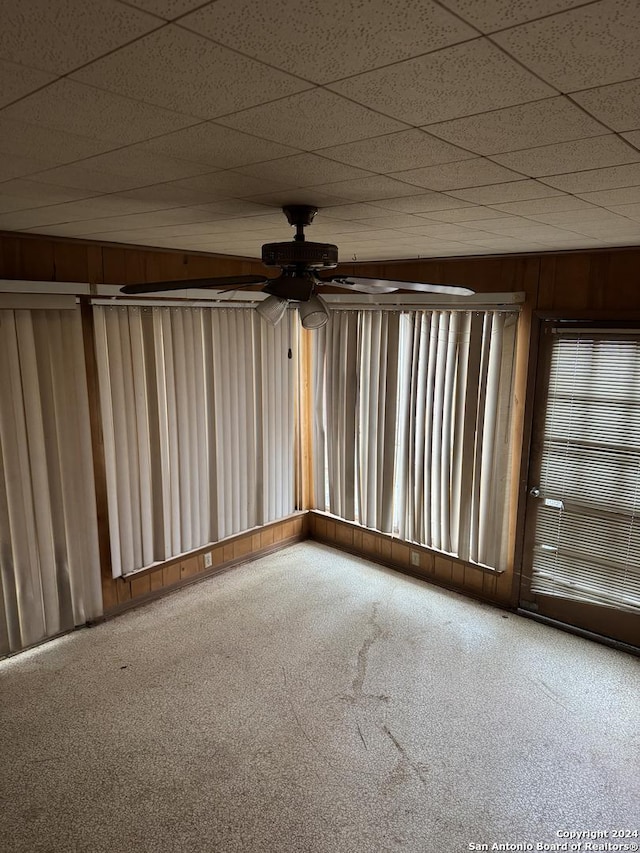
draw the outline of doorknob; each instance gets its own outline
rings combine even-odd
[[[529,495],[536,498],[540,497],[541,491],[539,487],[535,486],[529,489]]]

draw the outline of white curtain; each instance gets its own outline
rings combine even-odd
[[[297,329],[290,314],[276,328],[264,323],[252,309],[112,307],[97,305],[94,309],[106,468],[113,573],[115,577],[285,516],[294,511],[294,412],[297,365]]]
[[[0,654],[18,650],[98,616],[102,613],[95,496],[82,331],[79,310],[5,310],[0,312]]]
[[[316,400],[314,433],[315,507],[383,532],[391,533],[480,564],[501,568],[507,560],[511,403],[517,313],[497,311],[422,310],[406,311],[334,311],[324,333],[315,338],[313,371]]]

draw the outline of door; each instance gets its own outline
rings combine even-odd
[[[569,329],[549,324],[543,329],[531,451],[520,606],[538,614],[640,647],[640,331]]]

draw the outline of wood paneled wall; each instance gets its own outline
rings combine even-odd
[[[526,302],[522,315],[516,364],[515,422],[519,440],[513,467],[515,501],[511,513],[511,533],[517,556],[521,550],[528,461],[528,443],[536,369],[538,321],[540,317],[616,320],[640,320],[640,248],[630,248],[532,255],[401,261],[340,265],[340,272],[366,276],[467,285],[479,292],[525,292]],[[195,253],[0,232],[0,278],[45,281],[76,281],[112,284],[265,272],[259,261]],[[516,603],[519,559],[509,571],[501,575],[419,548],[312,513],[309,517],[309,535],[419,576],[503,604]],[[174,560],[129,579],[111,580],[103,531],[103,591],[107,612],[158,593],[162,589],[181,584],[307,536],[307,522],[300,516],[197,552],[181,560]],[[308,506],[310,458],[305,457],[306,481],[299,484],[302,506]],[[205,570],[202,554],[207,550],[215,551],[214,566]],[[420,566],[411,565],[410,550],[420,552]]]

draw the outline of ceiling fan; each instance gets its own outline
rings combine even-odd
[[[302,325],[306,328],[318,328],[327,322],[328,314],[324,304],[317,294],[318,288],[328,285],[348,290],[374,294],[391,293],[400,289],[460,296],[472,295],[474,291],[461,286],[382,279],[329,273],[324,271],[334,269],[338,264],[338,247],[332,244],[310,242],[305,239],[304,229],[312,223],[319,208],[309,205],[286,205],[282,209],[290,225],[297,230],[293,241],[263,244],[262,249],[262,261],[266,267],[280,267],[281,274],[274,278],[263,275],[243,275],[123,285],[120,292],[129,295],[198,288],[205,288],[233,290],[254,285],[266,285],[261,289],[270,296],[256,307],[263,318],[274,325],[283,317],[290,301],[298,304]]]

